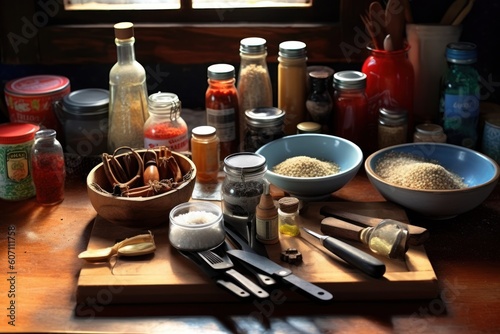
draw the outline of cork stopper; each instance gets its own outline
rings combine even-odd
[[[286,213],[292,213],[297,211],[299,206],[299,201],[297,198],[293,197],[282,197],[278,202],[280,210]]]
[[[129,22],[121,22],[114,25],[115,38],[124,40],[125,39],[129,39],[134,37],[134,32],[133,23]]]

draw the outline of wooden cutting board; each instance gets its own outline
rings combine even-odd
[[[82,261],[82,268],[78,279],[77,296],[77,303],[89,303],[98,302],[108,304],[128,303],[185,302],[238,302],[238,298],[220,288],[189,260],[185,258],[168,243],[168,226],[163,226],[152,230],[157,248],[155,254],[134,258],[121,258],[108,264],[93,264]],[[409,248],[405,260],[392,260],[380,257],[387,267],[384,277],[379,279],[372,278],[352,267],[324,249],[314,237],[303,234],[299,237],[280,236],[280,243],[267,246],[268,256],[276,262],[291,269],[297,276],[319,285],[331,292],[336,300],[385,300],[408,299],[430,299],[438,296],[438,284],[436,276],[423,246]],[[318,212],[322,206],[327,205],[362,214],[383,218],[391,218],[408,222],[405,211],[394,204],[386,202],[369,202],[365,203],[343,202],[315,202],[306,204],[301,211],[300,224],[320,233],[320,222],[324,217]],[[97,215],[87,249],[108,247],[121,240],[145,232],[140,230],[117,227]],[[303,262],[298,265],[290,265],[280,260],[280,252],[290,247],[297,248],[303,255]],[[292,301],[307,300],[300,295],[289,291],[287,298]],[[368,251],[366,246],[353,242],[356,246]]]

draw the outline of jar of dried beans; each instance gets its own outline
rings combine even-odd
[[[43,205],[53,205],[62,202],[64,198],[65,170],[64,156],[62,146],[56,138],[56,131],[51,129],[45,129],[37,132],[35,136],[35,141],[32,148],[31,156],[32,176],[35,187],[37,201]]]
[[[407,142],[408,131],[407,120],[407,111],[400,109],[396,109],[380,108],[379,113],[378,136],[378,148],[381,149],[390,146],[401,144]]]
[[[144,125],[144,148],[152,148],[160,146],[165,146],[174,151],[180,152],[189,150],[188,126],[181,116],[181,103],[176,94],[159,92],[149,96],[148,101],[148,108],[150,116]]]

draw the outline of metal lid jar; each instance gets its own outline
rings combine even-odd
[[[35,189],[32,180],[30,161],[31,149],[33,145],[35,134],[39,129],[38,125],[26,123],[8,123],[0,125],[0,198],[13,201],[22,200],[35,196]]]
[[[254,152],[262,146],[276,139],[278,139],[284,136],[284,132],[283,128],[285,115],[284,111],[280,109],[272,107],[260,107],[245,111],[246,127],[244,141],[244,150],[250,152]]]
[[[60,101],[56,102],[56,106],[55,110],[58,118],[63,126],[64,134],[64,148],[66,152],[80,156],[97,156],[107,151],[108,123],[109,97],[109,91],[104,89],[90,88],[74,91],[67,95]]]
[[[232,226],[244,236],[249,236],[248,226],[255,219],[255,212],[264,188],[264,176],[267,170],[266,158],[259,154],[248,152],[231,154],[224,159],[224,168],[225,177],[222,186],[222,202],[224,221]]]

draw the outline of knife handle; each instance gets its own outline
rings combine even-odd
[[[294,274],[292,274],[285,276],[281,276],[281,279],[292,286],[291,291],[296,289],[303,294],[305,294],[310,297],[312,297],[317,300],[325,302],[333,300],[333,295],[329,292],[314,284],[302,279]]]
[[[383,262],[361,250],[349,244],[331,237],[328,237],[323,240],[323,246],[336,255],[348,263],[354,266],[372,277],[379,278],[384,275],[386,268]]]
[[[326,217],[321,222],[321,229],[322,233],[331,236],[352,240],[356,241],[360,241],[360,232],[365,228],[336,218],[330,217]]]
[[[246,298],[250,296],[250,294],[246,291],[235,284],[231,282],[220,279],[219,278],[216,282],[217,284],[236,295],[238,297],[242,298]]]

